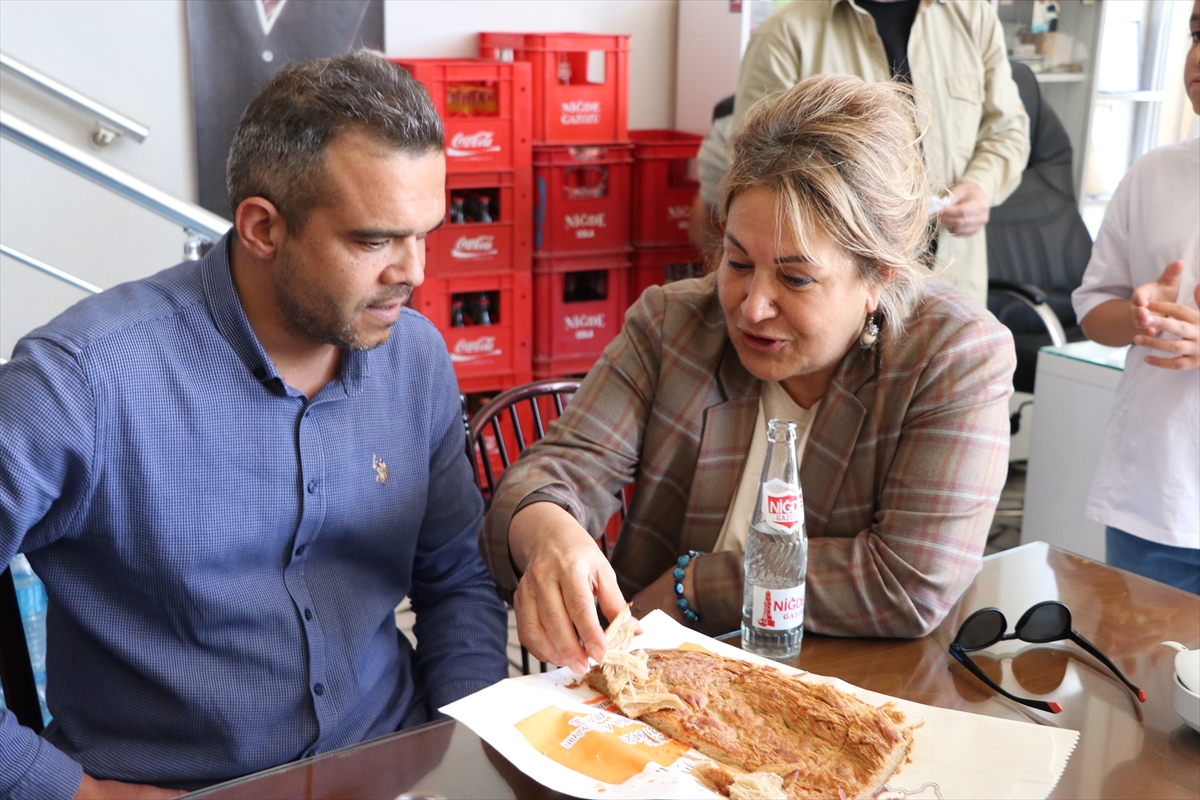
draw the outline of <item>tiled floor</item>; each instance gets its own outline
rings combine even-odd
[[[1025,478],[1025,461],[1010,464],[1009,475],[998,506],[985,551],[987,555],[1014,547],[1019,544],[1023,510]],[[521,657],[520,646],[517,639],[514,615],[509,609],[509,629],[508,656],[510,678],[521,675]],[[415,619],[407,599],[396,610],[397,625],[416,644],[412,632],[412,626]],[[536,670],[538,664],[531,658],[531,667]]]

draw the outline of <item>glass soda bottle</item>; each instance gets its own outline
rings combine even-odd
[[[44,724],[48,724],[51,718],[46,705],[46,656],[48,600],[44,585],[32,569],[25,555],[17,554],[11,562],[12,574],[26,639],[35,684]]]
[[[742,636],[742,648],[748,652],[776,660],[789,660],[799,655],[803,632],[808,541],[806,533],[803,497],[799,480],[796,450],[797,426],[793,421],[773,419],[768,422],[768,444],[756,502],[745,546]]]
[[[481,293],[478,298],[476,309],[476,321],[478,325],[485,326],[490,326],[492,323],[490,311],[490,302],[487,293]]]

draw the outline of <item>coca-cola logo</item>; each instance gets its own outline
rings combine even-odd
[[[606,212],[602,212],[594,214],[580,213],[566,215],[564,218],[566,229],[571,230],[582,228],[606,228]]]
[[[494,143],[494,131],[484,130],[469,134],[461,132],[455,133],[445,151],[448,156],[461,158],[481,155],[487,153],[499,152],[502,148]]]
[[[451,256],[456,259],[466,260],[492,257],[498,255],[498,251],[494,246],[495,237],[491,235],[480,235],[474,237],[462,236],[456,241],[451,252]]]
[[[688,205],[668,206],[668,215],[670,220],[686,220],[690,219],[691,208]]]
[[[496,347],[496,337],[488,335],[473,339],[461,339],[455,343],[450,353],[452,361],[461,363],[497,356],[502,354],[502,350]]]
[[[599,101],[572,100],[562,103],[560,121],[561,125],[590,125],[599,124],[600,118],[601,105]]]
[[[568,331],[577,331],[583,329],[587,329],[604,328],[606,324],[605,319],[605,312],[594,314],[589,314],[581,313],[565,317],[564,320],[565,326]]]

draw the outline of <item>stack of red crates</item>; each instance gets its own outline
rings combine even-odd
[[[628,302],[631,272],[630,205],[634,159],[627,126],[628,90],[628,35],[480,33],[480,57],[504,62],[527,63],[532,68],[534,213],[533,228],[534,343],[533,374],[537,378],[585,374],[620,329]]]
[[[413,306],[435,324],[446,341],[461,389],[465,393],[494,392],[532,381],[532,252],[533,214],[531,69],[528,64],[490,62],[472,59],[393,59],[427,87],[445,127],[447,173],[446,222],[426,238],[426,279],[414,295]]]
[[[649,286],[703,274],[703,260],[699,251],[689,243],[688,230],[692,205],[699,188],[695,175],[695,162],[702,136],[671,130],[648,129],[631,131],[630,136],[634,145],[633,216],[632,242],[635,247],[633,272],[630,284],[630,304]]]

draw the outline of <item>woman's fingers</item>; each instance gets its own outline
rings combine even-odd
[[[583,544],[563,547],[533,561],[519,585],[514,605],[517,611],[519,637],[525,646],[543,660],[566,665],[578,672],[586,671],[588,655],[599,661],[605,653],[606,640],[595,609],[597,593],[603,592],[602,599],[605,608],[613,606],[612,592],[620,597],[612,569],[603,555],[590,539],[586,538]],[[618,601],[617,609],[623,608],[623,601]]]

